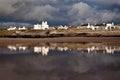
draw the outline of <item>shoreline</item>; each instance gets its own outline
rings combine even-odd
[[[18,43],[27,43],[25,44],[34,43],[52,43],[56,42],[60,43],[58,42],[65,43],[63,42],[67,43],[65,42],[70,43],[81,43],[79,42],[83,43],[82,42],[90,43],[94,42],[92,43],[116,43],[120,44],[120,37],[56,37],[54,38],[0,38],[0,44],[5,44],[9,43],[7,44]]]

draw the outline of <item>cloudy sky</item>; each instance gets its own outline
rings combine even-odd
[[[120,23],[120,0],[0,0],[0,22],[11,22],[28,23],[37,23],[43,21],[41,20],[46,20],[52,25],[61,25],[59,24],[66,25],[79,25],[85,23],[94,23],[111,22]]]

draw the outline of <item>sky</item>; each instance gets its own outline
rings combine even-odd
[[[0,23],[24,23],[28,24],[41,23],[41,21],[46,20],[51,25],[79,25],[87,23],[96,23],[111,22],[120,23],[120,0],[0,0]]]

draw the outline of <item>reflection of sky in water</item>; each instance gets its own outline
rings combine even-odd
[[[3,80],[119,80],[120,76],[120,61],[119,50],[119,46],[115,47],[112,46],[115,51],[114,50],[114,55],[112,52],[111,55],[105,52],[106,53],[103,53],[105,49],[104,49],[100,46],[99,45],[100,48],[97,47],[93,48],[92,46],[90,53],[89,53],[87,49],[89,47],[83,48],[84,47],[79,47],[75,49],[67,47],[53,46],[55,47],[51,46],[37,45],[30,47],[26,45],[27,46],[19,45],[10,45],[5,48],[0,48],[0,79]],[[21,54],[19,55],[10,55],[11,54]],[[27,55],[20,55],[22,54],[29,54]],[[5,55],[8,54],[10,54],[9,55]],[[40,54],[42,55],[37,55]]]
[[[114,77],[110,78],[110,76],[114,76],[119,80],[120,76],[116,76],[120,74],[120,58],[119,56],[105,55],[99,55],[81,54],[82,55],[76,54],[69,54],[69,55],[64,52],[63,51],[62,55],[60,51],[58,51],[54,54],[58,54],[57,53],[60,55],[45,56],[37,55],[32,55],[8,56],[1,55],[0,58],[0,76],[3,76],[1,77],[0,78],[2,80],[34,80],[32,79],[37,80],[63,80],[61,79],[68,80],[78,80],[82,78],[84,79],[82,80],[114,80]],[[70,53],[72,53],[71,51]],[[70,79],[71,78],[73,79]]]

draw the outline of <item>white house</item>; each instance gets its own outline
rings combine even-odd
[[[65,26],[60,25],[60,27],[59,25],[57,29],[68,29],[68,28],[65,24]]]
[[[88,29],[92,27],[91,26],[89,22],[87,26]]]
[[[34,30],[44,30],[49,29],[49,25],[48,25],[47,21],[42,21],[42,24],[35,24],[34,26]]]
[[[34,30],[40,30],[41,29],[41,25],[39,24],[35,24],[34,26]]]
[[[111,23],[107,23],[105,28],[106,30],[110,30],[115,29],[115,26],[113,22]]]
[[[27,30],[27,29],[24,25],[23,27],[19,27],[18,30]]]
[[[87,28],[93,30],[99,30],[101,28],[98,26],[90,25],[90,24],[89,22]]]
[[[18,28],[10,26],[7,30],[9,31],[12,30],[16,30]]]
[[[41,27],[43,30],[49,29],[49,25],[48,25],[47,21],[43,21]]]
[[[111,30],[115,29],[116,25],[115,27],[114,23],[109,23],[105,24],[105,23],[98,25],[90,25],[90,24],[89,22],[87,28],[93,30]]]

